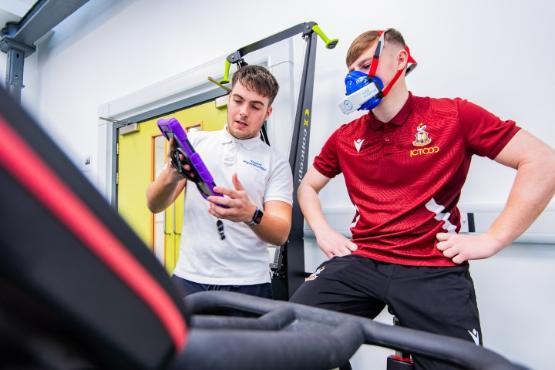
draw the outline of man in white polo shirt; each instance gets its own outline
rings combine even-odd
[[[155,213],[167,209],[186,186],[184,221],[181,241],[179,259],[172,278],[177,285],[184,288],[184,295],[207,290],[222,290],[233,291],[270,298],[271,292],[269,264],[267,248],[268,244],[281,245],[286,241],[291,227],[292,201],[292,171],[287,161],[279,154],[260,139],[260,128],[273,111],[271,105],[279,89],[278,83],[269,71],[260,66],[250,65],[239,69],[234,75],[228,104],[227,125],[223,130],[194,132],[189,135],[189,140],[201,157],[212,174],[217,185],[214,190],[224,196],[204,199],[194,184],[181,176],[170,163],[147,189],[147,201],[149,209]],[[183,165],[184,172],[190,170],[189,165]]]

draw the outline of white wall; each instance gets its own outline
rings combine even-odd
[[[334,51],[325,50],[319,42],[313,112],[310,159],[318,152],[324,141],[336,127],[353,118],[343,116],[337,108],[337,102],[343,93],[344,56],[350,41],[361,32],[373,28],[395,27],[403,33],[419,66],[407,80],[414,94],[441,97],[465,97],[491,110],[501,117],[514,119],[523,127],[554,146],[555,140],[551,110],[553,99],[555,52],[553,45],[554,33],[549,21],[555,18],[555,4],[549,0],[467,1],[352,1],[348,3],[286,0],[262,4],[250,1],[167,0],[163,1],[97,0],[88,3],[41,41],[37,52],[26,61],[24,99],[55,139],[62,144],[78,163],[91,155],[93,167],[97,166],[98,153],[97,114],[99,106],[176,75],[235,49],[301,22],[315,19],[330,37],[339,37],[340,43]],[[555,279],[555,246],[518,245],[489,260],[474,263],[472,267],[483,321],[485,344],[511,358],[539,369],[551,366],[549,346],[553,347],[554,320],[549,315],[555,308],[552,283]],[[503,202],[511,185],[513,172],[487,160],[474,160],[461,202],[474,204]],[[322,195],[326,208],[350,207],[342,181],[338,178],[324,190]],[[365,351],[354,361],[361,368],[373,368],[374,357]],[[314,246],[308,248],[308,265],[315,265],[321,257]],[[95,174],[92,179],[104,179],[104,174]]]

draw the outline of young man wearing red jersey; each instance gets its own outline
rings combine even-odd
[[[298,197],[303,213],[315,233],[318,245],[329,259],[297,290],[291,301],[373,318],[387,305],[403,326],[482,343],[478,310],[472,281],[468,269],[468,261],[490,257],[508,245],[527,229],[552,198],[555,190],[555,151],[511,121],[503,121],[479,106],[462,99],[436,99],[413,96],[407,89],[404,75],[416,65],[401,34],[393,29],[385,31],[368,31],[357,37],[350,46],[346,60],[349,71],[346,81],[348,95],[340,106],[344,112],[367,108],[369,113],[337,129],[327,141],[299,186]],[[460,214],[457,205],[473,154],[485,156],[518,171],[505,208],[486,233],[479,235],[460,235]],[[345,238],[328,224],[321,209],[318,193],[331,179],[340,173],[344,174],[348,194],[357,209],[351,226],[352,240]],[[415,368],[446,369],[448,365],[416,357]]]

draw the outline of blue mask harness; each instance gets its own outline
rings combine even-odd
[[[371,110],[378,106],[404,71],[405,70],[399,70],[385,89],[384,84],[379,77],[375,75],[379,62],[379,57],[384,46],[385,40],[385,33],[388,31],[381,31],[380,36],[372,61],[368,74],[355,70],[349,72],[345,79],[346,93],[346,97],[340,102],[339,107],[344,114],[349,114],[357,110]],[[406,70],[406,74],[410,73],[417,65],[416,61],[411,57],[409,47],[404,47],[408,54],[408,64]]]

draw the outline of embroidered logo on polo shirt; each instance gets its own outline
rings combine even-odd
[[[354,143],[355,149],[358,151],[356,152],[360,152],[361,147],[364,141],[364,139],[356,139],[355,141],[354,139]]]
[[[246,161],[248,160],[243,160],[244,163],[248,165],[252,166],[258,169],[263,171],[267,171],[267,170],[262,164],[251,159],[252,160]]]
[[[415,140],[411,143],[415,146],[420,147],[425,146],[431,143],[432,141],[431,137],[429,135],[426,131],[427,125],[423,124],[425,123],[420,123],[416,129],[417,131],[415,135]]]

